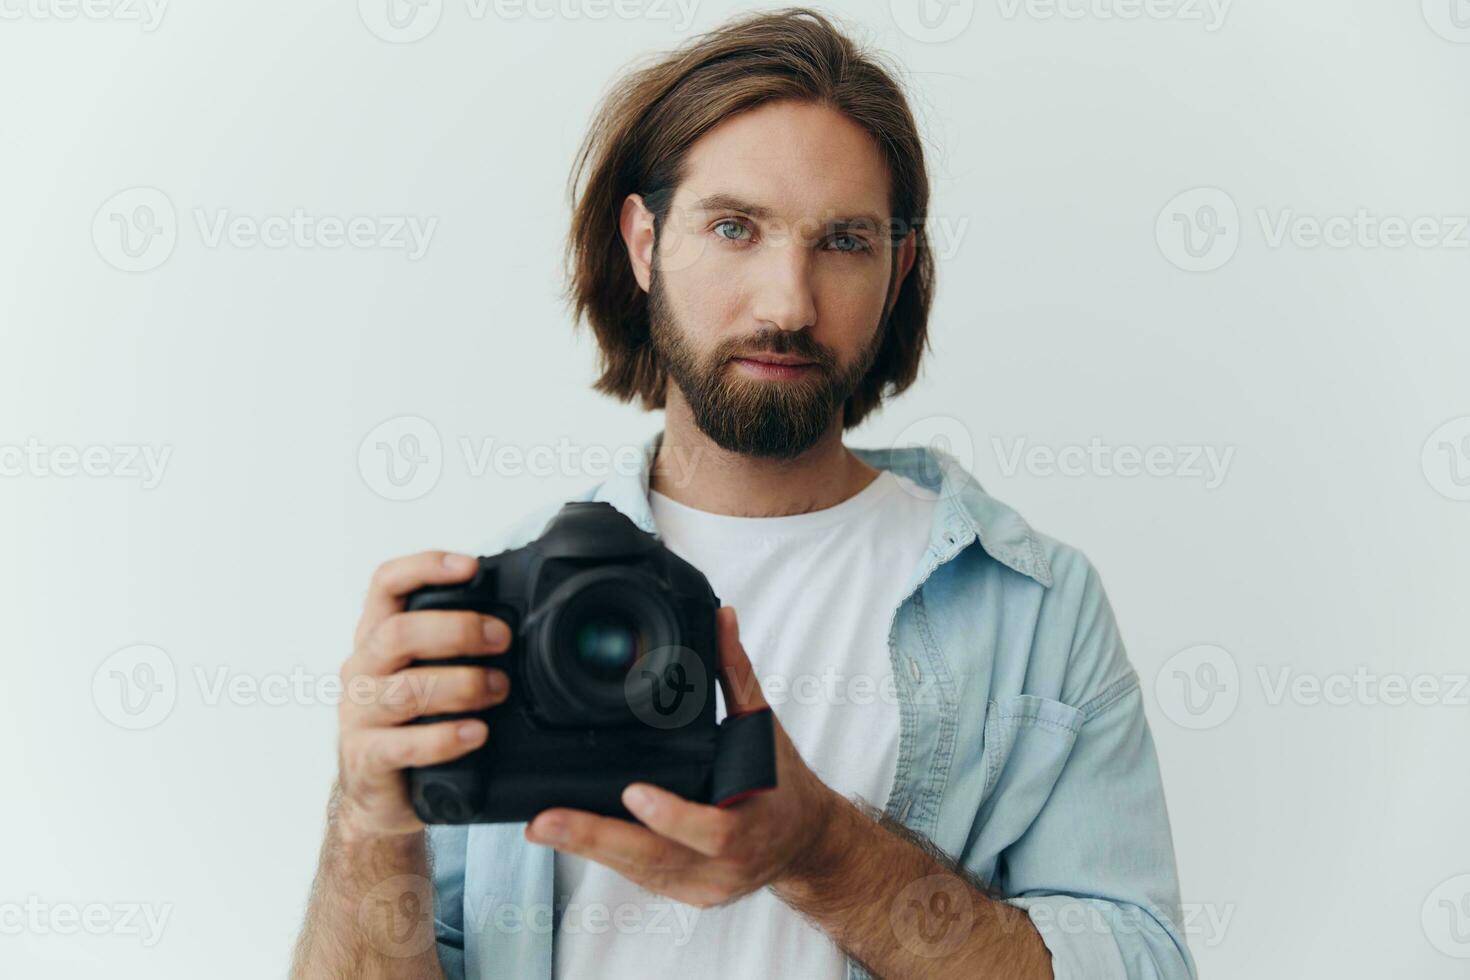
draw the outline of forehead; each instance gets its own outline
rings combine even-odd
[[[777,216],[792,218],[807,215],[870,213],[888,216],[889,170],[877,144],[867,131],[846,116],[827,107],[787,101],[767,104],[727,118],[700,138],[686,154],[685,177],[674,197],[678,205],[690,206],[704,196],[723,193],[770,208]]]

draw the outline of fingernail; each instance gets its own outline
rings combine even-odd
[[[536,822],[534,829],[537,837],[544,840],[555,843],[564,840],[566,829],[564,819],[557,817],[547,817]]]
[[[654,801],[652,794],[643,786],[633,785],[625,789],[623,796],[624,803],[632,812],[647,812],[652,809]]]
[[[486,730],[485,726],[482,722],[470,721],[462,724],[457,728],[456,732],[461,741],[468,742],[473,742],[482,737]]]
[[[487,617],[483,623],[483,631],[487,642],[495,646],[502,646],[508,643],[510,636],[506,624],[498,619]]]
[[[499,696],[504,695],[508,688],[508,678],[503,672],[496,670],[488,670],[486,677],[486,684],[487,688],[492,695]]]
[[[453,553],[446,553],[442,560],[444,565],[449,571],[461,574],[467,573],[475,566],[475,559],[468,555]]]

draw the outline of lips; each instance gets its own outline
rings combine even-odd
[[[787,381],[803,377],[817,368],[815,363],[781,355],[767,355],[763,354],[750,357],[737,357],[733,359],[735,367],[747,375],[771,381]]]
[[[806,366],[815,363],[809,360],[790,355],[760,353],[744,356],[739,356],[735,359],[755,363],[793,367]]]

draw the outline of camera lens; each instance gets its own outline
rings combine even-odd
[[[627,690],[629,675],[635,666],[661,673],[671,650],[683,641],[679,620],[665,586],[643,573],[621,566],[607,566],[580,572],[559,585],[546,602],[536,641],[532,645],[528,671],[544,715],[560,724],[614,724],[630,722],[637,718]]]
[[[587,619],[575,628],[573,646],[579,666],[600,680],[620,683],[627,671],[645,651],[645,637],[628,619],[613,612],[606,612]]]

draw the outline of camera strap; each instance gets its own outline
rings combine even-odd
[[[777,784],[773,716],[770,708],[766,707],[735,715],[728,715],[718,728],[718,743],[711,776],[711,802],[720,807],[727,807],[754,794],[774,789]]]

